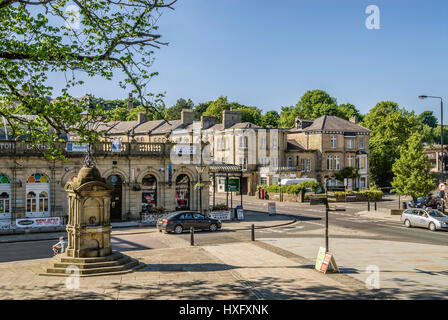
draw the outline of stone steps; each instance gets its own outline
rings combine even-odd
[[[51,264],[56,268],[66,268],[70,266],[75,266],[79,268],[80,269],[86,269],[99,268],[117,266],[125,264],[131,260],[131,258],[127,256],[122,256],[122,257],[116,260],[107,261],[101,262],[86,263],[72,262],[55,262]]]
[[[146,264],[142,263],[138,263],[137,265],[129,269],[118,271],[110,272],[112,271],[105,272],[101,272],[89,274],[79,274],[79,278],[90,277],[107,276],[120,275],[130,273],[140,269],[146,266]],[[69,274],[54,273],[44,272],[46,273],[42,273],[39,275],[46,276],[51,276],[60,277],[69,276]]]
[[[118,252],[115,252],[110,255],[105,257],[83,258],[74,258],[63,256],[57,256],[48,262],[50,263],[42,266],[44,272],[40,275],[55,276],[69,276],[75,274],[73,269],[77,268],[77,273],[81,277],[87,276],[120,274],[132,272],[137,268],[140,268],[145,265],[136,260],[129,257]],[[66,271],[70,271],[67,274]]]

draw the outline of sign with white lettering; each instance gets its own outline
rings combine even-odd
[[[69,152],[86,152],[87,150],[87,144],[82,144],[80,145],[73,142],[67,142],[66,145],[66,151]]]
[[[42,227],[53,226],[57,226],[61,225],[61,218],[59,217],[41,217],[37,218],[26,218],[16,219],[16,226],[20,228],[29,228]]]
[[[231,211],[229,210],[227,211],[214,211],[210,212],[210,216],[212,219],[221,220],[219,221],[231,220]]]
[[[121,152],[122,150],[122,143],[121,139],[116,139],[112,141],[112,152]]]

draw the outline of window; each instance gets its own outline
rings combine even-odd
[[[340,170],[340,156],[335,156],[335,170]]]
[[[239,142],[240,149],[247,149],[247,137],[245,136],[240,136],[240,144]]]
[[[347,166],[350,167],[355,167],[354,158],[354,156],[348,156],[347,158],[348,162],[347,160]]]
[[[266,135],[264,134],[262,134],[261,137],[260,149],[265,149],[266,147]]]
[[[359,139],[359,149],[364,149],[365,147],[365,139],[366,138],[362,137],[360,138]]]
[[[331,136],[331,144],[332,148],[337,148],[337,137],[335,136]]]
[[[303,172],[307,171],[306,170],[306,159],[301,159],[301,163],[300,168],[301,166],[300,170]]]
[[[10,211],[10,197],[9,193],[5,192],[4,192],[0,194],[0,213],[9,213]]]
[[[353,149],[354,147],[354,143],[353,139],[347,139],[346,141],[346,145],[347,149]]]
[[[36,194],[33,192],[29,192],[27,195],[27,212],[32,213],[37,212],[37,208],[36,201],[37,203]]]
[[[269,163],[269,158],[267,157],[263,157],[262,160],[262,167],[267,167]]]
[[[333,170],[333,156],[329,156],[327,159],[327,170]]]
[[[50,212],[49,203],[49,181],[47,177],[39,173],[37,173],[28,177],[26,185],[26,212],[29,217],[49,216]]]
[[[273,149],[277,149],[278,147],[278,137],[273,137],[273,141],[272,139],[273,142],[272,147]]]
[[[306,170],[307,172],[311,172],[312,170],[312,160],[310,159],[306,159]]]
[[[291,156],[289,156],[287,160],[287,167],[292,167],[293,165],[293,160]]]
[[[48,194],[44,191],[39,194],[39,212],[48,212]]]
[[[267,184],[267,178],[265,177],[260,177],[260,184]]]
[[[247,168],[247,159],[243,157],[239,158],[239,165],[241,165],[241,168],[244,170],[248,169]]]
[[[278,168],[278,157],[273,157],[273,166],[274,168]]]

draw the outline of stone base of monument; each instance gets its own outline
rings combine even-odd
[[[130,257],[119,252],[113,252],[111,255],[102,257],[82,258],[77,258],[69,257],[63,254],[52,258],[46,266],[42,265],[44,272],[39,274],[45,276],[74,276],[79,275],[79,277],[83,277],[109,275],[123,274],[133,272],[147,265],[141,263],[137,260]]]

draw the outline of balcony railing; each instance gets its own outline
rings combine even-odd
[[[158,156],[169,155],[169,148],[165,143],[127,142],[121,143],[121,148],[113,148],[112,143],[110,142],[98,142],[93,145],[93,155],[160,155]],[[40,155],[49,149],[47,145],[39,145],[37,149],[27,142],[19,141],[10,141],[4,140],[0,142],[0,156],[38,156]],[[68,157],[73,156],[81,156],[85,154],[85,150],[81,147],[67,151],[66,147],[66,143],[57,143],[57,147],[63,150],[63,154]]]

